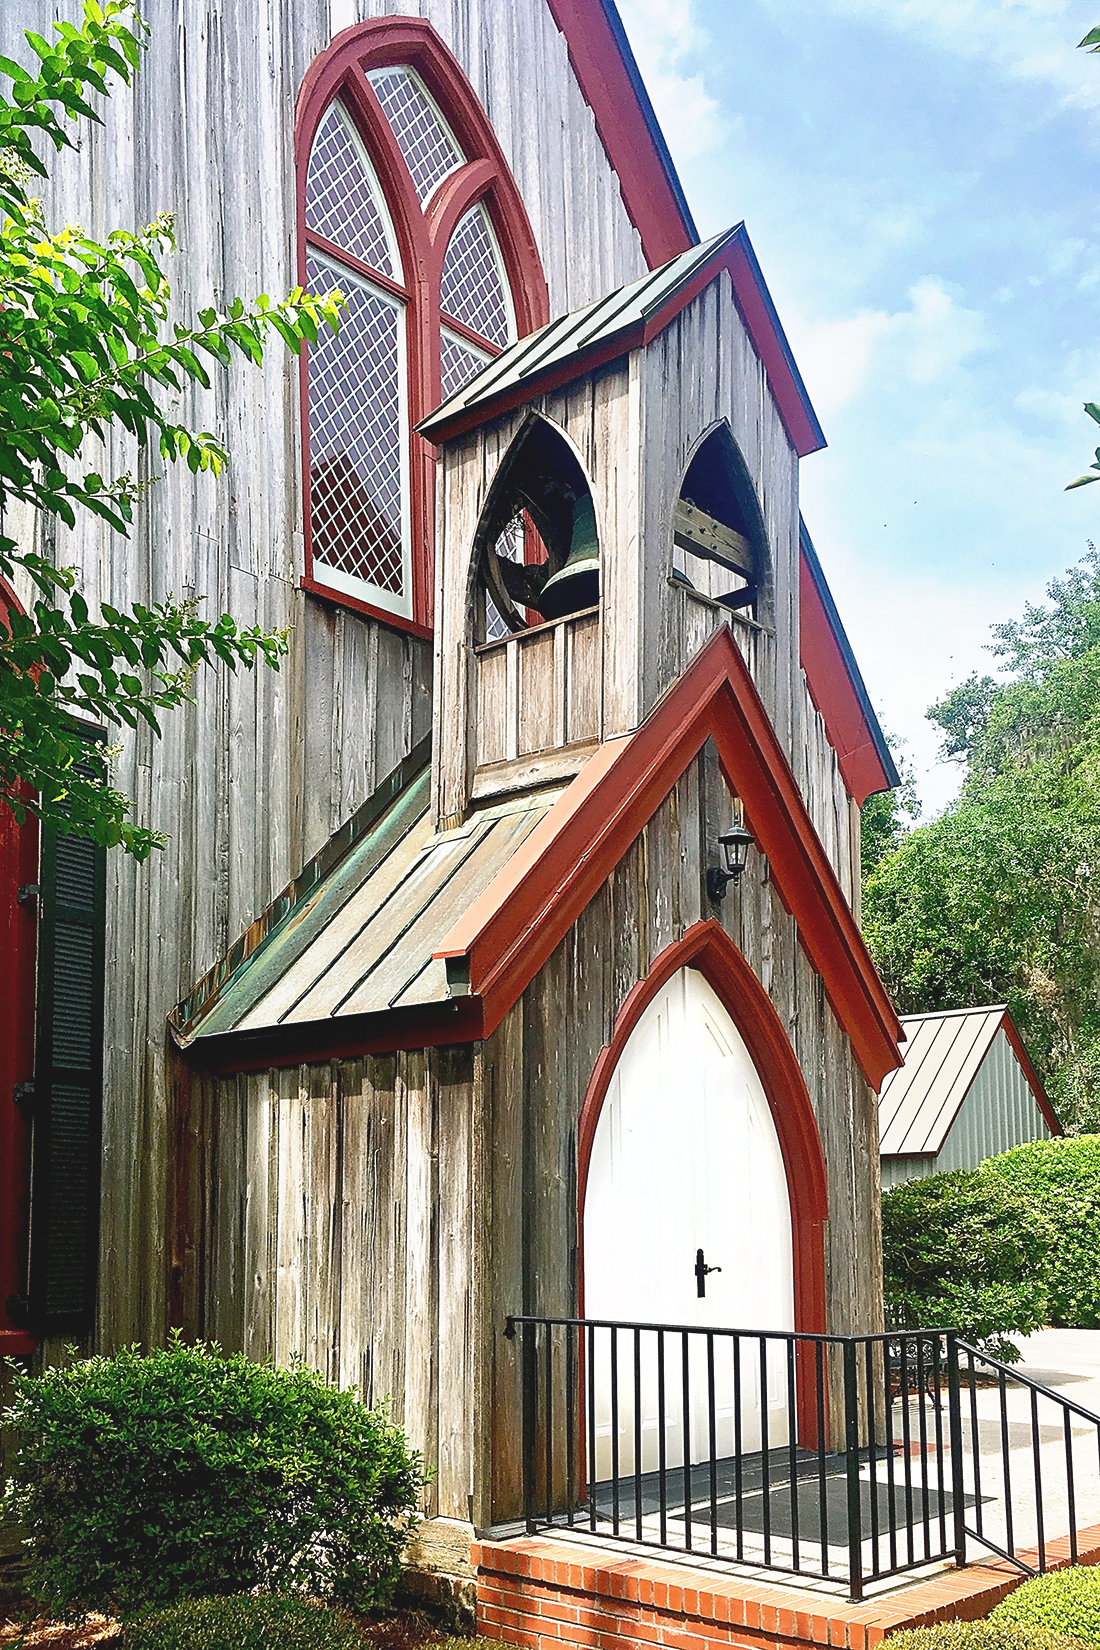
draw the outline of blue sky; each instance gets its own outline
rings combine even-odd
[[[923,711],[955,682],[994,663],[983,650],[992,622],[1015,616],[1100,536],[1100,485],[1065,494],[1064,483],[1085,469],[1097,440],[1080,404],[1100,397],[1096,315],[1100,276],[1096,207],[1100,57],[1074,48],[1098,19],[1095,0],[618,0],[702,236],[744,218],[830,445],[802,464],[802,506],[883,725],[904,739],[927,811],[943,806],[957,783],[957,769],[936,762],[937,735]]]

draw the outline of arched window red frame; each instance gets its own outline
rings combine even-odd
[[[306,285],[307,255],[337,256],[322,236],[306,226],[306,185],[313,140],[332,103],[338,99],[353,122],[377,178],[388,209],[403,275],[395,281],[340,249],[338,261],[404,305],[409,528],[411,544],[412,612],[403,616],[330,586],[315,575],[310,490],[309,357],[302,362],[305,589],[424,636],[431,634],[434,507],[434,449],[412,427],[441,401],[441,277],[452,234],[470,209],[481,204],[491,222],[511,298],[516,335],[521,337],[549,320],[548,293],[539,255],[523,202],[484,111],[460,65],[428,22],[416,17],[375,19],[343,31],[307,72],[299,97],[295,127],[297,177],[299,281]],[[388,67],[406,67],[414,71],[453,134],[464,157],[422,204],[396,136],[367,75]],[[447,331],[491,355],[485,339],[452,318],[446,320]]]

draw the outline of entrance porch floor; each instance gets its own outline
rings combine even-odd
[[[554,1536],[485,1537],[472,1546],[471,1561],[477,1572],[478,1631],[486,1637],[533,1650],[561,1650],[565,1644],[597,1650],[629,1650],[644,1644],[659,1650],[810,1649],[819,1645],[844,1650],[873,1650],[889,1632],[952,1618],[975,1619],[985,1615],[1025,1578],[1015,1566],[993,1558],[957,1568],[946,1565],[881,1583],[860,1602],[851,1602],[832,1584],[776,1577],[775,1572],[710,1560],[681,1558],[575,1532],[555,1532]],[[1079,1563],[1100,1563],[1100,1525],[1079,1532]],[[1069,1562],[1068,1542],[1048,1544],[1048,1561],[1058,1566]]]

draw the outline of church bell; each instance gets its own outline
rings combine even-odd
[[[538,600],[538,609],[544,620],[557,619],[596,606],[599,600],[599,550],[593,502],[590,494],[586,493],[574,501],[571,543],[567,558],[563,566],[549,578]]]

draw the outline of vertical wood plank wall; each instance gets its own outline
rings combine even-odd
[[[492,1038],[481,1046],[307,1067],[194,1085],[185,1113],[181,1314],[188,1327],[259,1356],[299,1351],[319,1368],[376,1398],[392,1394],[395,1412],[438,1472],[427,1510],[484,1524],[517,1514],[520,1435],[514,1347],[503,1335],[509,1312],[572,1313],[578,1306],[577,1121],[593,1066],[629,990],[663,950],[714,908],[705,900],[704,877],[731,809],[715,752],[708,743]],[[831,1190],[825,1261],[830,1331],[876,1330],[880,1324],[877,1108],[761,859],[755,854],[739,889],[717,911],[774,1003],[806,1077],[823,1143]]]
[[[425,1512],[467,1519],[476,1487],[474,1414],[485,1411],[484,1269],[483,1220],[485,1130],[479,1055],[467,1046],[300,1067],[215,1081],[195,1078],[181,1092],[177,1247],[178,1315],[189,1331],[218,1340],[223,1348],[286,1364],[295,1353],[343,1387],[357,1386],[370,1404],[390,1398],[392,1415],[436,1472],[423,1501]]]
[[[100,1347],[164,1335],[169,1072],[165,1028],[166,1013],[428,728],[431,709],[431,645],[303,596],[296,586],[302,571],[298,366],[275,342],[262,373],[238,363],[210,391],[183,394],[177,415],[222,436],[232,459],[220,483],[174,467],[153,485],[128,543],[90,522],[55,535],[58,560],[78,567],[91,605],[196,596],[211,618],[229,610],[244,624],[291,628],[291,653],[280,674],[199,672],[193,706],[166,717],[164,740],[123,732],[116,782],[135,797],[137,817],[169,835],[167,850],[141,869],[112,854],[109,892],[108,1005]],[[180,251],[169,263],[178,317],[240,294],[283,293],[297,284],[292,124],[300,79],[336,32],[362,19],[397,11],[428,16],[463,65],[486,109],[518,181],[544,261],[554,315],[579,306],[645,271],[640,245],[545,0],[234,0],[159,0],[151,13],[152,41],[133,91],[115,89],[103,129],[80,128],[79,149],[50,160],[54,182],[42,191],[49,222],[79,222],[94,236],[174,210]],[[19,60],[29,55],[22,28],[52,37],[53,0],[25,0],[0,12],[0,51]],[[105,454],[91,443],[87,467],[148,478],[164,468],[113,434]]]
[[[506,736],[505,662],[490,655],[472,659],[471,562],[478,522],[501,463],[531,409],[554,421],[575,447],[590,479],[600,540],[602,637],[597,680],[602,738],[636,728],[716,626],[727,619],[727,611],[671,585],[674,508],[687,467],[705,436],[725,420],[756,484],[768,547],[755,628],[734,624],[770,718],[796,773],[823,769],[815,727],[806,728],[798,636],[798,461],[736,305],[728,275],[722,272],[649,346],[557,393],[548,394],[452,443],[444,452],[439,531],[445,554],[437,575],[436,727],[469,730],[468,738],[440,741],[435,756],[436,818],[451,821],[462,814],[470,793],[481,736],[494,751]],[[474,709],[487,703],[501,721],[501,731],[481,728]],[[502,676],[498,692],[484,693],[494,673]]]

